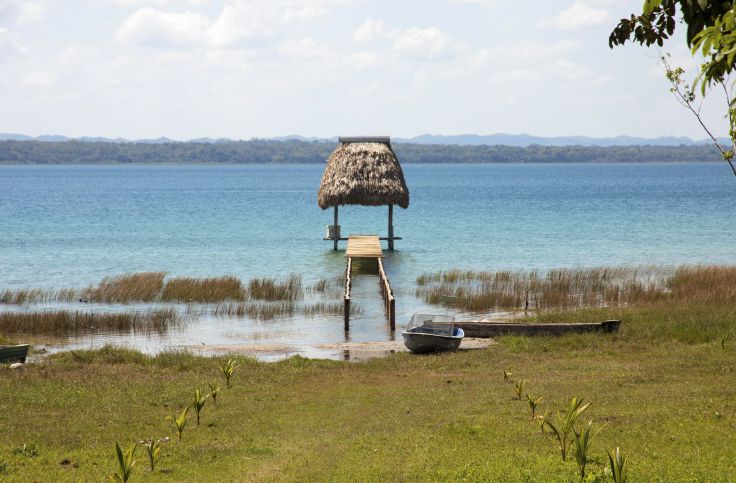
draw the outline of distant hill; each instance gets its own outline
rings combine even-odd
[[[625,136],[598,138],[581,136],[542,137],[525,134],[513,134],[497,133],[486,135],[467,134],[461,135],[444,135],[426,134],[409,138],[392,138],[393,143],[443,145],[479,146],[483,145],[521,147],[536,145],[543,146],[691,146],[710,144],[710,139],[693,140],[688,137],[666,137],[648,138]],[[89,137],[74,138],[58,135],[45,135],[34,137],[22,134],[8,133],[0,133],[0,141],[27,141],[58,142],[73,141],[103,143],[142,143],[147,144],[190,143],[211,144],[233,143],[241,141],[223,138],[199,138],[186,141],[177,141],[164,137],[153,139],[130,140],[121,138]],[[298,135],[289,135],[267,138],[250,140],[320,142],[337,142],[338,136],[328,138],[306,137]],[[725,144],[729,144],[729,140],[721,139]]]
[[[273,140],[172,142],[164,140],[150,140],[143,142],[42,141],[28,140],[0,140],[0,164],[61,164],[198,163],[323,163],[335,148],[335,141],[301,141],[297,140],[277,141]],[[720,161],[720,155],[712,145],[653,146],[549,146],[533,145],[529,146],[432,144],[399,143],[393,146],[400,160],[407,163],[602,163],[615,162],[687,162]]]
[[[639,145],[662,146],[687,146],[709,144],[711,140],[693,140],[688,137],[668,137],[646,138],[626,136],[620,136],[608,138],[597,138],[582,136],[548,137],[541,137],[524,134],[507,134],[499,133],[488,135],[437,135],[427,134],[409,138],[396,138],[393,142],[400,142],[424,144],[485,145],[500,145],[521,147],[534,145],[549,146],[569,146],[573,145],[588,146],[626,146]]]

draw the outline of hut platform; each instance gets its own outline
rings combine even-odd
[[[374,235],[351,235],[348,239],[346,254],[346,258],[383,258],[383,253],[380,242],[379,237]]]

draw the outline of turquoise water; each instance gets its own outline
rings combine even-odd
[[[323,165],[225,166],[0,166],[0,289],[27,287],[80,287],[97,282],[104,276],[140,271],[167,271],[170,275],[211,276],[231,274],[245,279],[300,273],[308,281],[341,274],[344,269],[344,252],[332,252],[330,243],[322,240],[333,211],[321,211],[315,202]],[[723,164],[547,164],[543,165],[404,165],[411,198],[410,208],[395,210],[395,232],[404,238],[386,258],[386,268],[397,292],[410,291],[419,272],[448,268],[519,269],[630,264],[736,263],[732,241],[736,239],[736,181]],[[339,212],[343,233],[386,233],[386,208],[346,207]],[[361,339],[359,325],[354,334],[358,341],[387,338],[383,316],[369,307],[362,320],[375,320],[376,328]],[[402,317],[419,308],[415,300],[400,296],[398,309]],[[311,329],[284,339],[326,339]],[[324,332],[332,333],[341,320],[333,316]]]

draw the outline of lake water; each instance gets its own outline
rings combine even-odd
[[[165,271],[174,276],[215,276],[231,274],[244,279],[300,273],[306,282],[343,273],[344,253],[322,239],[333,212],[320,210],[316,201],[323,165],[205,166],[0,166],[0,290],[27,287],[81,287],[98,282],[103,276],[142,271]],[[725,164],[688,164],[403,165],[412,201],[408,210],[396,209],[394,219],[398,251],[386,254],[385,265],[398,296],[397,307],[400,318],[427,307],[401,292],[411,291],[418,273],[448,268],[521,269],[631,264],[736,263],[732,241],[736,239],[736,181]],[[345,340],[339,316],[306,321],[283,321],[265,325],[241,320],[202,322],[160,341],[132,336],[93,336],[83,344],[93,345],[112,339],[145,348],[206,342],[252,341],[256,333],[270,342],[287,341],[308,344]],[[345,207],[340,210],[342,233],[386,233],[386,207]],[[356,320],[351,337],[356,341],[384,340],[393,337],[385,328],[378,291],[369,296],[367,287],[364,313]]]

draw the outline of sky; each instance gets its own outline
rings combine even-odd
[[[386,135],[524,133],[541,136],[687,136],[697,139],[706,137],[696,120],[673,98],[657,57],[669,51],[674,63],[691,70],[697,65],[687,49],[681,31],[662,51],[630,45],[609,50],[608,35],[619,19],[642,9],[640,0],[39,0],[0,0],[0,132],[34,135],[99,136],[138,139],[164,136],[181,140],[204,137],[242,139],[298,134],[303,136]],[[718,134],[727,135],[722,98],[707,98],[703,115]]]

